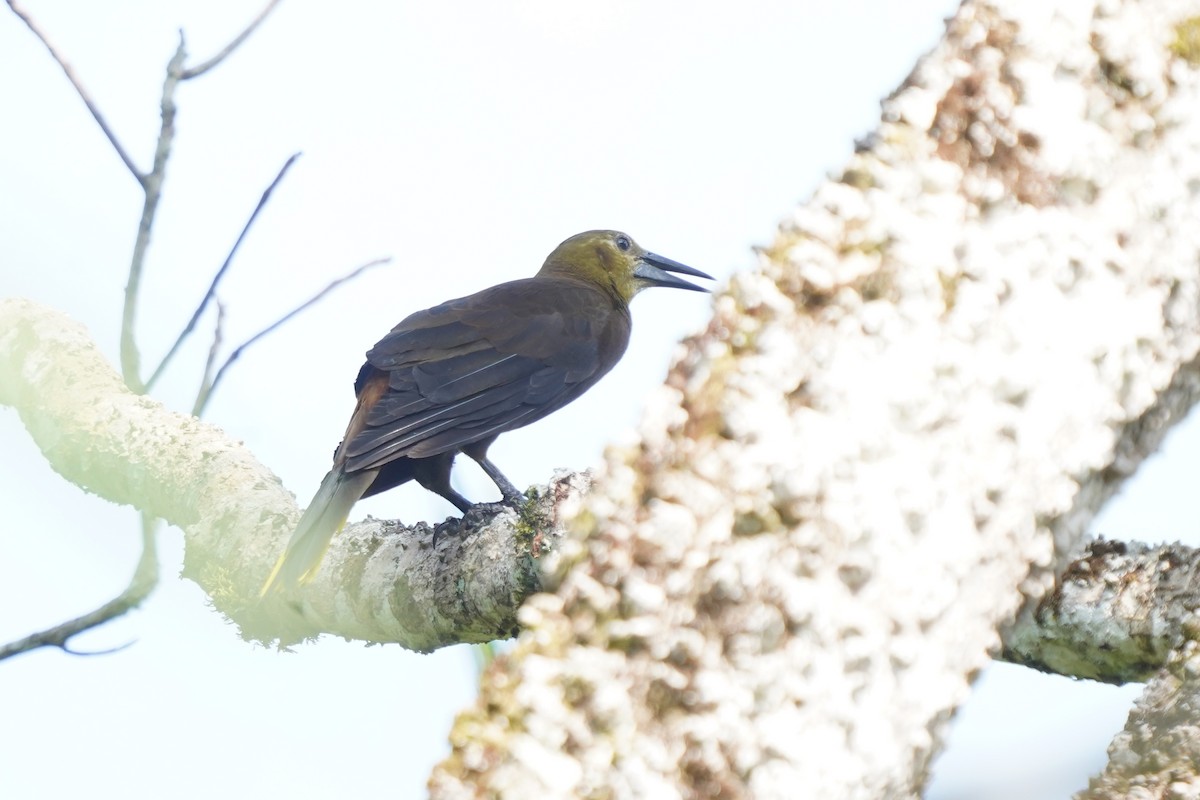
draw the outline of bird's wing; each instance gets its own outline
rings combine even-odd
[[[609,370],[623,352],[630,328],[627,309],[614,307],[600,291],[584,283],[542,279],[510,282],[412,315],[397,326],[366,355],[375,386],[387,375],[387,388],[366,412],[361,429],[344,445],[347,470],[375,469],[399,457],[421,458],[451,452],[537,420],[578,396]]]

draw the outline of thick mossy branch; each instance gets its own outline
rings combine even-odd
[[[1003,654],[1004,659],[1043,671],[1119,684],[1146,681],[1167,666],[1173,654],[1188,640],[1197,638],[1195,610],[1200,607],[1200,552],[1180,544],[1154,546],[1101,540],[1090,543],[1086,553],[1069,566],[1051,593],[1006,633]]]
[[[70,481],[113,502],[135,506],[180,527],[186,536],[185,576],[195,580],[250,639],[288,644],[325,632],[372,642],[397,642],[422,652],[458,642],[478,642],[511,636],[516,631],[516,611],[525,596],[540,587],[537,553],[562,533],[555,501],[587,487],[584,475],[560,475],[519,513],[502,506],[480,506],[462,519],[450,519],[438,526],[437,548],[432,547],[433,528],[423,523],[408,527],[375,519],[349,526],[336,540],[319,575],[296,597],[258,598],[258,590],[298,517],[297,505],[272,472],[217,427],[130,392],[81,326],[60,313],[21,299],[0,300],[0,404],[14,407],[53,469]],[[530,524],[546,523],[531,535]]]
[[[757,266],[732,279],[707,330],[687,343],[663,390],[649,400],[639,442],[611,455],[556,558],[555,595],[539,594],[524,605],[520,640],[485,675],[479,700],[454,726],[452,754],[430,778],[432,798],[715,797],[910,797],[920,795],[946,725],[1017,610],[1039,603],[1080,545],[1092,517],[1197,400],[1200,343],[1200,192],[1200,73],[1175,42],[1183,6],[1150,0],[1097,4],[966,1],[935,48],[884,103],[882,120],[847,163],[783,224]],[[1170,735],[1196,737],[1193,715]]]

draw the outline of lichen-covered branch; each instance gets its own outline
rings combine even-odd
[[[1196,634],[1195,610],[1200,607],[1200,556],[1195,549],[1178,544],[1154,546],[1101,540],[1090,544],[1086,553],[1069,566],[1053,590],[1021,617],[1005,635],[1003,657],[1012,662],[1068,676],[1117,683],[1146,681],[1166,667],[1170,658],[1183,642]]]
[[[1075,795],[1075,800],[1140,800],[1188,798],[1196,796],[1200,787],[1196,766],[1200,761],[1200,737],[1195,729],[1200,710],[1200,660],[1195,641],[1190,641],[1174,660],[1169,669],[1162,670],[1150,681],[1129,717],[1122,732],[1118,733],[1109,747],[1109,762],[1103,772],[1091,780],[1087,789]]]
[[[209,594],[216,607],[240,625],[245,637],[288,644],[322,632],[375,642],[398,642],[417,650],[430,650],[450,643],[486,641],[511,635],[516,626],[516,608],[524,597],[539,587],[537,556],[552,548],[560,532],[555,503],[587,486],[587,475],[560,475],[518,514],[502,506],[480,507],[463,520],[448,520],[440,529],[436,549],[431,526],[369,521],[351,526],[335,540],[320,575],[297,596],[258,601],[258,590],[298,517],[294,500],[270,471],[217,427],[166,409],[156,401],[131,393],[79,324],[61,314],[23,299],[0,300],[0,405],[13,406],[52,467],[66,479],[113,502],[129,504],[182,528],[186,538],[185,573]]]
[[[431,777],[433,798],[615,797],[896,798],[919,795],[944,726],[1019,607],[1040,600],[1102,504],[1197,398],[1200,304],[1200,74],[1177,32],[1200,2],[1014,2],[965,2],[941,42],[883,107],[883,120],[838,176],[822,184],[763,251],[759,269],[732,280],[708,329],[693,339],[646,413],[639,445],[611,455],[555,565],[556,594],[531,598],[516,650],[486,673],[480,698],[452,730],[453,752]]]

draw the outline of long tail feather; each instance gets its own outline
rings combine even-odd
[[[334,535],[342,529],[353,506],[374,480],[377,471],[358,472],[347,475],[339,465],[326,475],[313,499],[304,513],[296,529],[260,591],[260,597],[265,596],[273,587],[292,588],[311,579],[316,573]]]

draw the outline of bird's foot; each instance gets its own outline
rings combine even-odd
[[[478,503],[473,505],[469,511],[464,515],[464,519],[471,516],[472,520],[494,516],[504,511],[516,509],[516,507],[506,499],[501,501]]]
[[[461,520],[452,518],[447,518],[446,520],[433,526],[431,540],[432,549],[436,550],[438,545],[439,539],[444,535],[451,535],[462,530]]]
[[[461,518],[449,518],[433,527],[432,537],[432,546],[435,550],[439,541],[444,536],[451,536],[461,533],[468,533],[491,518],[505,511],[518,510],[525,499],[519,496],[513,500],[505,499],[500,501],[469,504]]]

